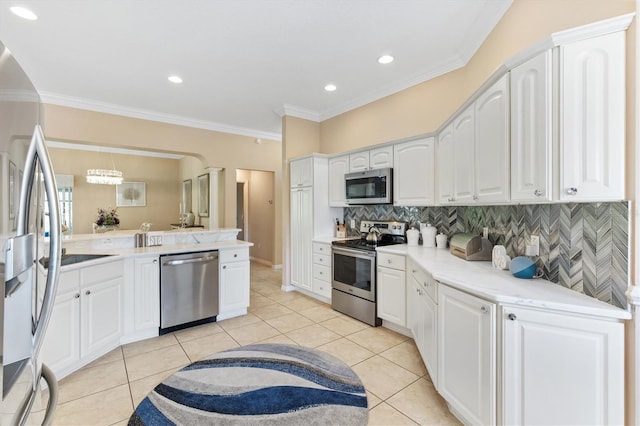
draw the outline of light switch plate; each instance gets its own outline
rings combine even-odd
[[[530,245],[534,247],[534,252],[535,252],[534,256],[538,256],[539,254],[539,236],[537,235],[531,235],[530,238]]]

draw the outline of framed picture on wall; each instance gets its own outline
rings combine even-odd
[[[192,179],[187,179],[182,182],[182,205],[183,203],[185,213],[192,212]]]
[[[198,215],[201,217],[209,217],[209,173],[202,175],[198,176],[198,186],[199,190],[198,205]]]
[[[146,190],[144,182],[129,182],[116,185],[116,207],[129,207],[146,206]]]

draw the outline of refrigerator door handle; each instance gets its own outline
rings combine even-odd
[[[50,240],[49,245],[49,261],[48,270],[41,313],[35,321],[33,334],[34,344],[33,358],[37,359],[43,342],[46,329],[51,316],[56,293],[61,261],[61,226],[57,193],[58,193],[52,166],[45,144],[45,139],[40,125],[36,125],[27,155],[24,173],[25,178],[21,188],[21,199],[19,209],[17,231],[18,235],[28,234],[28,221],[32,187],[39,184],[35,179],[38,162],[42,171],[43,182],[49,209]]]

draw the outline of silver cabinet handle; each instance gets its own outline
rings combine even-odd
[[[154,264],[157,264],[158,262],[157,258],[156,260],[155,258],[153,261]]]
[[[79,298],[80,296],[79,292],[78,294],[77,292],[74,296],[75,298]]]
[[[85,293],[85,295],[90,295],[91,293],[90,289],[89,291],[88,289]]]
[[[477,195],[473,195],[472,198],[474,200],[478,200],[478,196]]]
[[[236,258],[237,258],[238,254],[236,252],[233,257]]]
[[[217,256],[207,256],[203,257],[189,259],[175,260],[163,262],[165,266],[172,266],[193,263],[203,263],[213,261],[217,259]]]
[[[538,189],[537,188],[534,192],[534,195],[538,197],[542,196],[543,194],[543,192]]]
[[[228,266],[224,265],[223,264],[222,269],[226,269],[227,267]]]
[[[517,317],[515,314],[511,313],[510,312],[507,316],[508,319],[512,321],[514,321],[518,318]]]
[[[573,195],[571,196],[577,195],[578,189],[574,187],[571,187],[567,189],[566,192],[568,195]]]
[[[489,310],[486,306],[482,306],[480,309],[481,312],[485,314],[489,312]]]
[[[392,262],[392,260],[390,259],[388,259],[388,263],[391,264]]]

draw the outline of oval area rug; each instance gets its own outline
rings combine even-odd
[[[274,344],[255,344],[236,348],[218,353],[185,367],[163,381],[137,406],[129,421],[129,426],[190,425],[216,424],[221,425],[273,424],[284,425],[366,425],[368,420],[367,396],[361,381],[351,368],[337,358],[321,351],[296,345]]]

